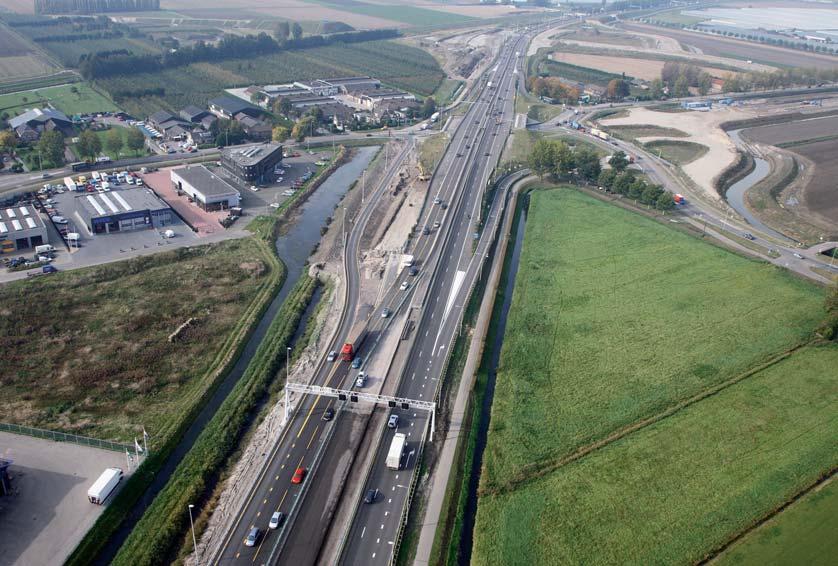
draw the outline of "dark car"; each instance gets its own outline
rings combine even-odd
[[[419,270],[418,268],[414,266],[409,269],[409,275],[411,276],[415,276],[418,274]]]
[[[322,420],[327,421],[331,421],[334,417],[335,412],[333,408],[329,407],[325,411],[322,417]]]
[[[364,503],[369,504],[374,503],[378,495],[379,490],[375,489],[369,489],[365,495],[364,499]]]

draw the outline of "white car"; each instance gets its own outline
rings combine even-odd
[[[360,371],[357,377],[355,382],[355,386],[360,388],[365,386],[366,382],[366,375],[364,371]]]
[[[255,186],[251,186],[250,189],[251,191],[258,192],[259,190],[259,188],[254,185]]]
[[[403,291],[408,289],[409,285],[410,284],[406,281],[404,281],[400,286],[400,290],[402,290]]]
[[[799,253],[796,252],[792,254],[798,259],[804,259],[804,256]]]
[[[271,529],[277,529],[282,522],[284,518],[283,512],[278,511],[273,513],[268,526]]]
[[[67,224],[68,220],[62,216],[57,215],[52,217],[53,222],[57,224]]]

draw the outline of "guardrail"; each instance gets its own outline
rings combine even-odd
[[[123,444],[106,440],[97,439],[78,435],[8,423],[0,423],[0,431],[23,435],[60,442],[64,442],[114,451],[117,452],[133,451],[135,447],[131,445]]]

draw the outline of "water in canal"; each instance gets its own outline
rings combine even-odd
[[[475,447],[468,486],[468,490],[458,554],[458,565],[469,566],[471,559],[473,536],[478,500],[477,491],[479,484],[483,456],[486,444],[499,360],[505,332],[505,328],[510,307],[523,244],[529,195],[521,195],[523,204],[514,234],[514,241],[509,264],[500,288],[503,289],[503,298],[498,317],[498,324],[494,338],[489,345],[488,377],[482,403]]]
[[[184,435],[180,442],[156,476],[149,487],[97,558],[96,564],[106,565],[111,561],[126,538],[159,491],[163,488],[173,472],[244,372],[285,299],[298,280],[312,251],[321,238],[321,229],[353,182],[359,178],[378,150],[376,146],[356,148],[355,157],[332,173],[298,210],[292,226],[276,240],[276,251],[288,270],[286,279],[248,340],[236,364],[224,379]]]

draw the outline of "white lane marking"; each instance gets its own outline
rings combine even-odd
[[[384,526],[384,524],[381,524],[380,527],[381,530],[383,530]]]
[[[377,538],[376,540],[376,544],[379,544],[380,542],[380,538]]]
[[[363,538],[366,530],[366,526],[365,525],[363,529],[362,530],[362,534],[361,532],[360,538]]]
[[[388,500],[388,504],[392,502],[392,498],[391,498],[389,499]]]

